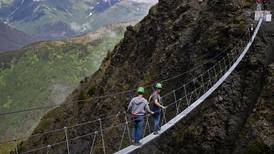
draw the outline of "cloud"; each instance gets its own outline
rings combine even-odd
[[[82,29],[82,26],[79,24],[75,22],[73,22],[70,24],[70,28],[75,31],[78,32]]]
[[[70,27],[73,31],[78,32],[83,32],[91,28],[90,24],[88,23],[81,24],[81,25],[75,22],[71,22],[73,23],[70,23]]]
[[[61,84],[55,84],[50,87],[51,92],[50,97],[50,101],[55,103],[56,104],[60,104],[65,101],[66,98],[70,91],[70,88],[68,86]]]

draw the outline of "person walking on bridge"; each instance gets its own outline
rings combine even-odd
[[[249,36],[249,40],[252,41],[252,36],[255,29],[254,30],[254,25],[252,24],[250,24],[250,27],[248,29],[249,33],[248,31]]]
[[[152,111],[154,112],[153,118],[154,116],[154,135],[157,135],[161,128],[160,123],[160,116],[161,110],[165,110],[166,108],[166,107],[162,105],[161,100],[160,93],[162,88],[162,84],[160,83],[156,83],[155,87],[154,87],[155,89],[151,96],[149,97],[149,101],[152,107]]]
[[[262,6],[263,0],[256,0],[257,6],[257,11],[262,11]]]
[[[150,110],[148,101],[144,98],[145,89],[143,87],[139,87],[137,90],[138,96],[133,98],[130,103],[128,107],[128,112],[129,110],[131,114],[134,122],[133,131],[133,138],[135,139],[132,141],[136,143],[134,144],[138,146],[141,145],[140,140],[141,138],[143,125],[145,113],[148,112],[152,114],[154,114],[155,113]]]
[[[268,0],[262,0],[263,10],[267,10],[268,9],[267,4],[268,6]]]

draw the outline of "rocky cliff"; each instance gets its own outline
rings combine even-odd
[[[235,145],[234,153],[246,153],[250,154],[263,153],[274,153],[274,122],[274,110],[273,105],[274,99],[273,95],[274,91],[274,66],[273,64],[268,66],[267,73],[265,79],[265,85],[261,93],[257,102],[247,120],[244,126],[241,130]]]
[[[206,0],[200,3],[196,1],[172,0],[159,0],[158,4],[150,9],[149,15],[136,25],[128,27],[123,39],[105,59],[99,70],[93,75],[82,81],[79,86],[67,99],[62,106],[53,110],[43,117],[39,126],[35,129],[34,133],[42,132],[98,118],[102,114],[110,115],[124,109],[128,102],[128,95],[133,93],[125,93],[111,97],[93,99],[88,99],[99,95],[107,95],[130,89],[139,85],[145,85],[177,75],[190,69],[208,60],[226,49],[229,51],[237,43],[252,21],[253,1],[233,0]],[[237,69],[214,94],[201,105],[198,110],[155,141],[141,149],[140,153],[235,153],[248,150],[249,134],[245,133],[244,129],[250,129],[248,122],[253,110],[266,87],[265,77],[267,73],[265,55],[274,50],[268,50],[271,44],[270,35],[261,31],[253,47]],[[40,145],[46,145],[65,137],[61,135],[48,135],[28,139],[20,145],[20,150],[24,151]],[[188,74],[164,84],[164,92],[170,91],[191,77],[203,71],[208,67],[204,66],[192,73]],[[87,139],[80,142],[75,141],[70,145],[72,152],[89,153],[91,141]],[[109,152],[113,152],[117,140],[109,138],[119,134],[112,132],[106,132],[105,137],[110,140],[106,144]],[[76,129],[69,132],[69,136],[94,130],[90,127]],[[65,145],[61,145],[50,152],[61,153],[66,151]],[[117,121],[106,121],[109,125],[114,125]],[[270,142],[261,148],[269,148]],[[86,99],[89,101],[72,102]],[[97,146],[98,154],[101,147]],[[235,144],[238,140],[242,144]]]
[[[273,22],[270,24],[265,24],[263,31],[264,36],[266,36],[267,46],[265,53],[266,54],[265,65],[267,65],[267,69],[266,73],[264,77],[264,85],[261,91],[256,103],[246,121],[244,126],[241,130],[235,145],[234,153],[247,153],[251,154],[260,153],[274,153],[274,110],[273,106],[274,98],[274,64],[274,48],[273,44],[274,40],[274,26]],[[273,2],[270,6],[270,9],[273,11],[274,5]]]

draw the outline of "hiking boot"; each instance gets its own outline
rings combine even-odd
[[[158,131],[153,131],[155,132],[152,134],[156,135],[160,133]]]
[[[137,142],[133,145],[137,146],[141,146],[142,145],[141,142]]]

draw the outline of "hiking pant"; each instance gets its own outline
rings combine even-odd
[[[153,119],[154,117],[154,131],[159,131],[161,127],[160,124],[160,120],[161,122],[160,117],[161,109],[158,107],[153,107],[152,111],[154,112]]]
[[[160,112],[155,114],[154,115],[154,131],[159,131],[161,127],[160,124]]]
[[[267,3],[263,3],[263,10],[267,10]]]
[[[136,143],[139,143],[142,135],[143,124],[144,120],[144,116],[135,116],[137,117],[133,117],[134,122],[133,131],[133,137]]]

